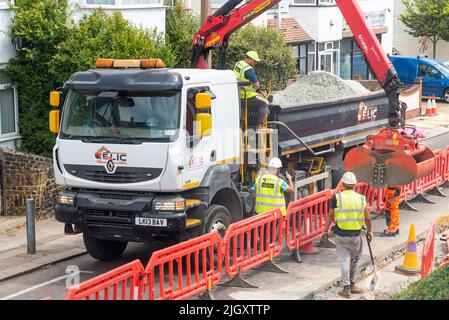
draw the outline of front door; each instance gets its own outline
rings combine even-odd
[[[330,73],[334,73],[333,66],[334,65],[333,60],[333,54],[334,53],[330,52],[319,53],[319,64],[320,70],[325,71]]]
[[[434,95],[437,97],[441,97],[444,86],[444,82],[445,78],[437,69],[430,65],[426,64],[420,63],[419,68],[419,77],[421,77],[423,81],[423,97]]]

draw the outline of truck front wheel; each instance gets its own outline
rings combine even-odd
[[[189,237],[190,239],[215,231],[219,233],[222,238],[223,238],[227,229],[231,223],[231,216],[228,211],[224,206],[218,205],[212,205],[208,207],[205,213],[205,221],[204,225],[190,229],[188,231]]]
[[[116,259],[120,257],[126,248],[128,242],[122,241],[115,241],[99,239],[84,233],[83,238],[85,247],[89,254],[94,258],[101,261],[111,261]]]

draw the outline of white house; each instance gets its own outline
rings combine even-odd
[[[12,11],[9,6],[7,0],[0,0],[0,146],[15,148],[15,141],[20,138],[18,131],[18,101],[17,88],[11,86],[11,79],[2,71],[6,66],[10,58],[14,57],[15,53],[15,50],[10,38],[7,34],[12,16]]]
[[[14,149],[16,140],[20,139],[18,120],[18,93],[17,88],[11,86],[11,81],[2,70],[4,70],[8,62],[15,54],[15,47],[7,33],[10,25],[13,14],[7,0],[0,0],[0,146]],[[81,18],[84,14],[88,14],[92,9],[102,7],[109,13],[116,11],[120,11],[126,19],[130,21],[136,26],[148,28],[156,28],[160,33],[165,33],[165,16],[166,8],[163,4],[163,0],[68,0],[69,4],[78,8],[75,19]]]
[[[307,72],[313,70],[323,70],[337,74],[344,78],[350,78],[359,77],[363,79],[370,79],[372,76],[360,50],[354,39],[352,34],[334,0],[290,0],[290,3],[288,15],[296,19],[305,31],[315,40],[315,44],[309,44],[306,50],[302,50],[304,57],[307,55]],[[393,29],[393,3],[389,0],[357,0],[367,19],[369,25],[377,35],[386,53],[392,53]]]
[[[393,46],[401,55],[406,56],[428,55],[429,57],[433,57],[433,46],[431,42],[425,51],[421,51],[421,45],[418,41],[421,39],[410,36],[405,30],[407,29],[403,23],[399,19],[400,15],[404,12],[404,6],[401,0],[394,0],[394,39]],[[449,61],[449,42],[443,41],[439,41],[437,45],[436,58],[442,61]]]

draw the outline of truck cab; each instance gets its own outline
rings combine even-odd
[[[422,86],[423,90],[423,96],[430,96],[434,95],[437,97],[449,102],[449,69],[443,64],[437,61],[431,59],[418,57],[391,56],[389,57],[395,68],[401,81],[405,84],[410,84],[414,83],[416,78],[422,78],[423,84]]]
[[[61,194],[55,207],[56,219],[84,233],[84,242],[89,253],[99,260],[112,260],[121,255],[128,241],[139,241],[146,242],[168,237],[181,240],[214,230],[224,230],[230,223],[243,219],[241,198],[249,195],[237,189],[240,152],[240,111],[238,85],[233,71],[157,68],[103,68],[74,73],[62,88],[64,99],[56,144],[53,150],[55,179],[58,184],[66,186],[68,190]]]

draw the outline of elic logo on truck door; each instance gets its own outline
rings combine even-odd
[[[114,173],[117,165],[127,165],[127,153],[125,152],[112,152],[104,146],[103,146],[95,152],[95,158],[97,159],[97,163],[100,164],[104,164],[105,168],[108,173]]]
[[[363,101],[361,101],[359,107],[357,119],[358,124],[371,121],[375,121],[377,116],[378,107],[376,106],[372,106],[368,107]]]

